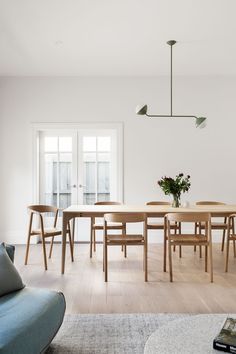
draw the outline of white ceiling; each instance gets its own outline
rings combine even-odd
[[[174,48],[174,74],[183,75],[236,75],[236,0],[19,0],[0,0],[0,75],[29,75],[116,76],[152,76],[169,74],[169,47],[165,44],[168,39],[175,39],[179,42]]]

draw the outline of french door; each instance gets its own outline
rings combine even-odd
[[[122,200],[121,183],[118,172],[119,158],[117,131],[112,129],[89,129],[55,130],[54,129],[39,131],[39,198],[40,203],[54,205],[59,208],[63,209],[73,204],[93,204],[97,201]]]

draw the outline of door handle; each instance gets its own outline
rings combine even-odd
[[[80,184],[79,183],[79,188],[85,188],[87,186]]]
[[[73,188],[77,188],[77,186],[78,185],[74,184],[70,186]]]

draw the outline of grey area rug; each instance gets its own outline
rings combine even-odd
[[[155,330],[171,321],[189,316],[186,314],[106,314],[100,315],[69,315],[65,316],[64,322],[60,330],[45,354],[74,354],[76,353],[85,354],[143,354],[145,344],[148,338]]]

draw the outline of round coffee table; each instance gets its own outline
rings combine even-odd
[[[226,315],[200,315],[190,316],[186,318],[172,321],[168,324],[161,327],[150,336],[145,345],[144,354],[184,354],[200,354],[219,353],[219,351],[213,349],[213,340],[218,334],[222,327],[226,318],[229,317]]]

